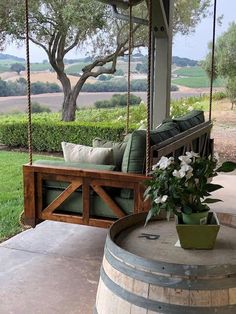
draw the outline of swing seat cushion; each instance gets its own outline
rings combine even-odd
[[[112,171],[116,170],[116,166],[114,165],[100,165],[89,163],[82,163],[70,162],[66,162],[62,159],[60,160],[38,160],[33,163],[35,165],[50,166],[62,168],[61,167],[69,168],[73,168],[93,170]]]
[[[93,148],[93,147],[76,144],[64,142],[61,143],[65,161],[68,162],[89,163],[100,165],[114,165],[113,150],[112,148],[101,148],[103,147]]]

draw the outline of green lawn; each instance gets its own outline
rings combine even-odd
[[[19,224],[19,216],[23,209],[23,193],[22,170],[22,165],[28,162],[28,153],[23,153],[4,151],[0,151],[0,173],[1,177],[0,184],[0,242],[4,240],[21,231],[21,228]],[[34,159],[44,158],[46,157],[39,156],[34,156]],[[50,156],[45,158],[50,159]]]

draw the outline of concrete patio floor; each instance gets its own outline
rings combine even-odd
[[[35,314],[39,313],[52,314],[69,314],[76,313],[87,314],[92,313],[95,302],[100,266],[102,261],[103,251],[107,230],[97,228],[61,223],[47,221],[39,225],[34,229],[28,230],[19,234],[0,245],[0,314]],[[223,185],[225,188],[220,190],[215,193],[215,197],[223,199],[225,202],[218,203],[213,206],[216,211],[236,213],[236,175],[221,175],[216,178],[215,182]]]

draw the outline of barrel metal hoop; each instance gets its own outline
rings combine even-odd
[[[138,269],[128,265],[122,261],[117,259],[107,247],[105,247],[105,257],[111,266],[118,271],[130,277],[143,282],[163,287],[175,288],[179,289],[202,290],[216,290],[219,286],[219,290],[233,288],[236,286],[236,277],[230,278],[232,277],[215,278],[213,277],[200,279],[196,277],[194,279],[189,277],[185,278],[169,276],[158,274],[151,273],[150,270],[145,271],[145,270]],[[171,273],[171,275],[175,275],[175,273]]]

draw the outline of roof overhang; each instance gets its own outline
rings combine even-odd
[[[125,9],[129,8],[130,4],[133,5],[131,6],[137,5],[145,0],[99,0],[97,1],[103,2],[107,4],[119,7]]]

